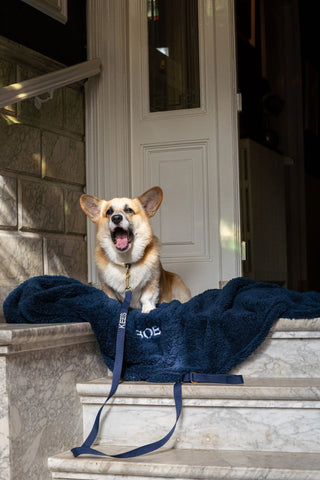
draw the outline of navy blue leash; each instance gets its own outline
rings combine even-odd
[[[241,375],[209,374],[189,373],[184,375],[181,381],[174,384],[174,396],[176,412],[176,420],[174,425],[167,435],[158,441],[151,443],[117,455],[109,455],[92,448],[92,445],[98,435],[101,413],[108,400],[113,396],[117,389],[120,381],[123,363],[125,338],[125,333],[127,316],[132,296],[132,290],[126,289],[125,298],[121,308],[117,333],[115,358],[112,382],[109,394],[103,405],[99,409],[91,431],[82,445],[71,450],[74,456],[77,457],[82,454],[88,454],[118,458],[131,458],[153,452],[166,444],[173,434],[179,419],[182,408],[182,383],[216,383],[231,384],[235,385],[244,383]]]

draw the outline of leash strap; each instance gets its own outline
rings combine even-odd
[[[240,384],[244,383],[241,375],[208,374],[190,373],[184,375],[181,381],[174,384],[174,395],[176,414],[176,419],[174,425],[167,435],[157,441],[131,450],[126,452],[114,455],[106,454],[91,447],[98,434],[101,414],[104,407],[117,390],[120,381],[123,363],[125,336],[126,321],[132,295],[132,292],[129,288],[126,292],[124,301],[121,308],[118,326],[116,345],[116,350],[112,382],[109,394],[103,405],[100,408],[96,416],[92,429],[87,438],[81,446],[73,448],[71,451],[75,458],[83,454],[87,454],[117,458],[131,458],[150,453],[160,448],[168,442],[174,432],[180,416],[182,408],[182,383],[209,383]]]
[[[92,429],[87,438],[81,447],[76,447],[71,450],[74,456],[76,457],[81,454],[87,453],[98,454],[102,454],[90,448],[99,432],[100,417],[103,409],[106,404],[116,391],[120,381],[123,363],[126,322],[128,312],[132,296],[132,291],[128,289],[125,294],[125,298],[121,307],[117,332],[116,345],[116,349],[114,367],[111,388],[108,396],[104,403],[99,410],[94,423]]]
[[[242,375],[226,374],[204,374],[192,372],[183,376],[182,383],[219,383],[233,385],[238,385],[244,383]]]

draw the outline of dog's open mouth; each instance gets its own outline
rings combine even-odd
[[[131,231],[129,230],[127,231],[119,227],[118,227],[111,233],[113,243],[114,243],[117,249],[121,251],[125,251],[129,246],[133,239],[133,235]]]

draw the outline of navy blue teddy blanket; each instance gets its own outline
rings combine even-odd
[[[291,318],[313,318],[320,317],[320,293],[315,292],[297,293],[270,283],[262,283],[246,278],[240,277],[232,280],[222,290],[214,289],[206,291],[192,298],[188,303],[182,304],[177,301],[160,305],[148,314],[142,314],[140,310],[130,310],[127,320],[123,379],[128,380],[143,380],[157,382],[175,382],[180,380],[183,374],[191,372],[206,373],[227,373],[251,355],[264,340],[274,322],[280,317]],[[90,323],[99,344],[102,356],[107,366],[113,371],[115,352],[115,345],[120,307],[120,302],[109,298],[100,290],[64,276],[39,276],[26,281],[14,290],[4,302],[4,314],[8,323],[61,323],[85,321]]]

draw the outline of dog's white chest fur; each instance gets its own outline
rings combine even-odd
[[[129,279],[128,280],[129,286],[132,290],[133,294],[132,293],[131,308],[141,308],[142,306],[141,298],[143,298],[143,292],[152,279],[152,272],[148,266],[144,264],[137,265],[132,265],[130,269]],[[126,283],[126,268],[115,264],[109,263],[105,269],[101,273],[101,280],[105,282],[114,292],[117,299],[123,301],[125,293]],[[155,297],[158,297],[159,291],[158,289],[155,293]]]

